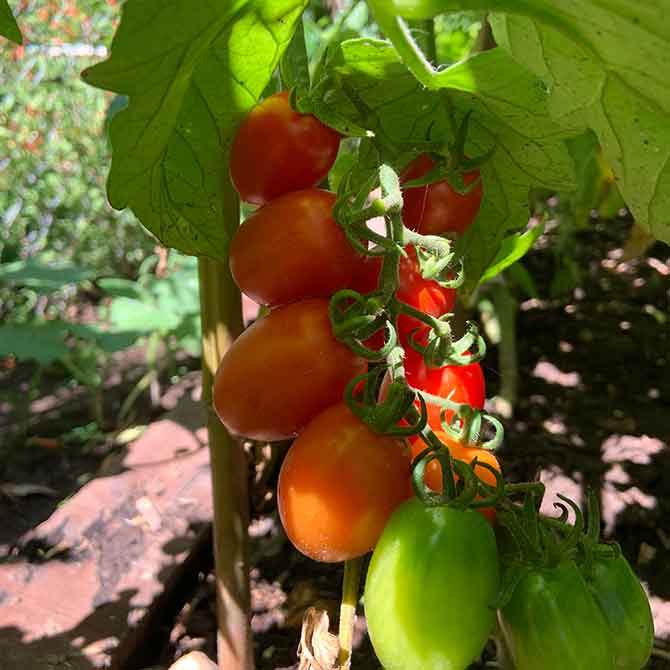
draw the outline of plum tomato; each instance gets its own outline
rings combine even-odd
[[[328,311],[328,299],[310,299],[279,307],[257,321],[244,331],[224,354],[215,377],[213,392],[214,407],[220,419],[230,432],[253,439],[271,441],[284,439],[294,436],[316,415],[331,405],[341,400],[345,386],[353,377],[366,371],[367,362],[355,354],[333,336]]]
[[[253,108],[239,126],[231,148],[230,165],[231,179],[242,200],[254,204],[261,205],[287,192],[309,188],[319,183],[327,174],[334,162],[339,148],[340,135],[311,114],[300,114],[290,107],[288,91],[284,91],[270,96]]]
[[[465,462],[469,464],[476,458],[480,462],[493,467],[497,472],[501,473],[501,466],[493,451],[472,445],[465,445],[441,430],[434,433],[448,449],[452,458]],[[442,473],[439,461],[433,460],[428,463],[424,473],[424,482],[428,487],[437,492],[442,492]],[[473,472],[486,484],[495,487],[497,482],[495,474],[487,468],[476,465]],[[426,444],[420,437],[415,436],[409,439],[412,458],[416,458],[420,453],[426,449]],[[495,521],[496,516],[493,508],[478,509],[491,523]]]
[[[373,553],[367,575],[364,596],[365,614],[370,638],[376,654],[385,670],[463,670],[480,654],[494,626],[495,612],[493,605],[499,589],[499,569],[498,554],[493,529],[481,515],[470,509],[459,509],[443,506],[429,507],[414,498],[399,506],[392,515]]]
[[[374,547],[392,511],[412,494],[409,450],[403,442],[375,433],[343,404],[339,403],[319,414],[305,427],[289,449],[280,472],[277,497],[280,516],[288,537],[298,550],[316,561],[339,562],[363,555]]]
[[[349,243],[343,231],[333,219],[332,210],[336,197],[333,193],[313,188],[288,193],[273,200],[251,214],[236,232],[231,241],[229,255],[231,273],[238,286],[245,294],[258,303],[273,306],[313,297],[327,297],[350,284],[364,260]]]
[[[479,210],[482,198],[482,188],[481,181],[465,194],[460,194],[452,188],[446,179],[422,186],[403,189],[403,223],[409,228],[425,235],[438,235],[449,232],[462,234],[473,222]],[[401,183],[420,178],[430,171],[434,165],[434,161],[426,154],[420,154],[405,170],[401,176]],[[479,170],[475,170],[463,174],[464,185],[469,186],[479,178]]]

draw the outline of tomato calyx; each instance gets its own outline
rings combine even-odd
[[[417,393],[405,383],[399,380],[392,382],[385,399],[381,401],[377,400],[379,386],[382,377],[386,371],[385,367],[380,366],[364,374],[360,375],[351,380],[344,392],[344,400],[350,410],[376,432],[394,437],[408,437],[422,431],[426,427],[428,415],[425,401],[419,395],[421,411],[417,412],[413,406],[417,397]],[[411,412],[412,420],[409,425],[401,425],[401,420]]]

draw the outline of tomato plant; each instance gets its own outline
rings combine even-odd
[[[415,247],[409,246],[405,248],[406,256],[401,256],[399,263],[399,278],[398,287],[395,295],[397,300],[410,306],[430,316],[439,317],[450,312],[456,303],[456,293],[455,289],[444,287],[434,280],[422,277]],[[352,286],[357,291],[364,294],[369,293],[379,288],[380,275],[382,262],[381,257],[367,257],[364,263],[360,265]],[[400,313],[397,320],[397,329],[401,343],[407,345],[410,333],[416,328],[426,330],[427,326],[413,316]],[[370,346],[375,347],[374,343]]]
[[[332,217],[332,209],[336,195],[319,189],[308,189],[288,193],[269,202],[249,216],[232,238],[230,250],[230,268],[234,279],[242,291],[256,302],[272,306],[312,297],[326,297],[348,285],[356,274],[363,260],[348,242],[344,233]]]
[[[517,670],[565,670],[610,670],[614,668],[614,652],[604,617],[592,596],[581,573],[573,561],[566,561],[555,567],[530,569],[516,586],[510,600],[501,610],[500,623],[513,657]]]
[[[495,611],[492,607],[499,587],[498,558],[494,534],[489,524],[477,512],[446,507],[427,507],[416,498],[402,504],[392,515],[373,553],[365,583],[364,605],[369,634],[376,654],[386,670],[424,670],[428,668],[464,668],[481,653],[495,621]]]
[[[254,323],[232,344],[221,360],[214,383],[213,402],[218,416],[231,432],[254,439],[273,441],[293,436],[321,411],[340,400],[344,389],[349,380],[366,369],[366,363],[333,337],[330,325],[327,299],[310,299],[278,308]]]
[[[471,464],[474,459],[489,466],[501,473],[501,466],[493,451],[473,445],[465,445],[441,430],[434,433],[448,449],[452,458]],[[442,492],[443,488],[442,477],[442,469],[438,460],[431,460],[426,467],[424,475],[424,480],[428,487],[437,492]],[[478,478],[491,487],[495,487],[497,482],[495,474],[487,467],[475,465],[474,471]],[[416,458],[426,447],[425,441],[418,437],[410,438],[412,457]],[[482,508],[481,513],[492,523],[495,519],[495,510],[491,508]]]
[[[340,135],[311,115],[297,113],[290,105],[288,92],[284,91],[268,97],[253,109],[239,126],[232,145],[230,161],[230,173],[232,181],[242,200],[251,203],[261,205],[285,193],[315,186],[324,178],[333,164],[339,148]]]
[[[652,614],[648,599],[640,582],[633,572],[628,562],[622,555],[616,558],[595,558],[591,571],[586,573],[586,583],[608,626],[610,633],[611,646],[614,652],[615,665],[617,669],[628,670],[640,668],[647,662],[651,653],[654,637],[654,627]]]
[[[303,553],[315,560],[333,562],[348,560],[368,552],[374,547],[392,511],[411,494],[409,449],[402,442],[376,434],[343,404],[337,404],[316,416],[302,431],[291,447],[283,463],[279,478],[277,500],[281,520],[291,542]]]
[[[468,192],[460,194],[444,179],[426,185],[408,188],[403,190],[403,219],[406,226],[423,234],[435,235],[450,232],[462,234],[473,222],[479,210],[483,193],[478,169],[463,173],[463,180]],[[425,176],[436,164],[427,154],[421,154],[407,168],[400,178],[405,182]]]

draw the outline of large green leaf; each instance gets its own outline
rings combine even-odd
[[[6,0],[0,0],[0,35],[18,44],[22,44],[22,35],[10,8]]]
[[[189,0],[166,3],[161,0],[125,3],[121,23],[113,42],[110,59],[83,72],[87,83],[130,96],[128,107],[117,114],[109,125],[114,156],[107,186],[110,202],[117,208],[131,207],[142,223],[165,244],[187,253],[225,259],[230,232],[223,223],[223,185],[227,177],[227,155],[233,133],[243,115],[256,103],[292,36],[307,0],[215,0],[195,5]]]
[[[514,58],[535,72],[546,84],[551,93],[549,109],[553,117],[564,126],[591,127],[597,134],[606,159],[613,169],[619,189],[638,222],[648,227],[657,238],[670,242],[670,22],[670,3],[665,0],[648,0],[644,2],[600,2],[582,0],[557,3],[533,2],[533,18],[501,14],[494,15],[491,20],[498,42],[508,50]]]
[[[70,325],[60,321],[44,321],[44,322],[25,324],[10,324],[0,327],[0,356],[14,355],[18,360],[25,360],[32,359],[43,365],[49,364],[63,357],[69,351],[64,341]]]
[[[454,132],[467,112],[471,112],[466,152],[473,157],[494,148],[494,153],[481,169],[485,197],[475,223],[462,240],[468,286],[472,288],[497,254],[507,231],[524,227],[529,217],[528,194],[530,188],[539,186],[561,190],[574,189],[574,166],[564,140],[566,135],[549,116],[547,109],[548,93],[537,78],[518,64],[501,48],[474,55],[440,73],[435,88],[430,90],[420,85],[403,64],[390,44],[377,40],[360,39],[344,42],[339,47],[340,53],[332,58],[321,82],[317,83],[312,103],[317,114],[343,131],[362,118],[368,123],[364,131],[373,132],[380,140],[404,148],[429,140],[446,144],[453,142]]]

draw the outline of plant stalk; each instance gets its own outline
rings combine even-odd
[[[353,641],[353,635],[356,618],[356,609],[358,600],[362,563],[362,556],[345,562],[339,625],[339,644],[340,648],[338,662],[340,668],[350,668]]]
[[[230,436],[216,416],[212,406],[212,386],[215,373],[223,354],[243,328],[240,293],[233,281],[227,266],[202,256],[199,260],[199,271],[203,356],[203,400],[207,409],[213,492],[214,519],[213,524],[218,627],[217,632],[218,666],[221,670],[251,670],[254,664],[250,625],[250,601],[248,543],[249,504],[248,500],[247,461],[242,445]],[[239,201],[231,185],[227,182],[224,187],[225,217],[227,228],[232,232],[239,223]]]

